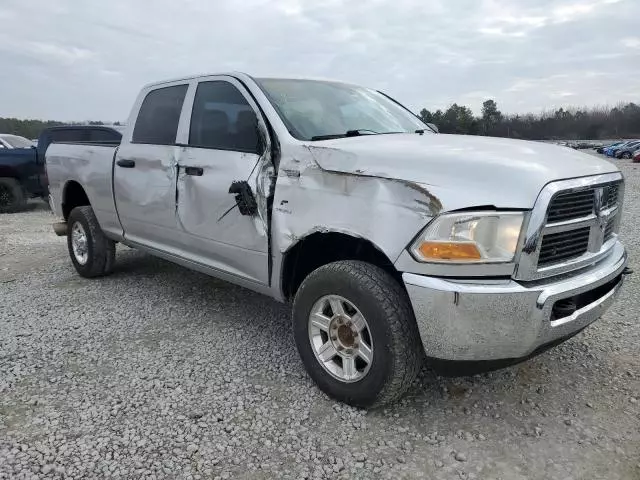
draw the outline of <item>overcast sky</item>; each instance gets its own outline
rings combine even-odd
[[[616,104],[620,101],[640,101],[640,0],[178,0],[0,0],[0,116],[70,120],[125,120],[138,89],[145,83],[190,74],[240,70],[256,76],[306,76],[339,79],[384,90],[414,110],[444,108],[454,102],[468,105],[478,114],[483,99],[494,98],[503,112],[537,111],[568,105]]]

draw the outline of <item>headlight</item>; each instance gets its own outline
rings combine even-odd
[[[411,252],[416,259],[422,262],[457,263],[488,263],[509,262],[513,260],[517,247],[523,221],[523,214],[518,212],[467,212],[442,215],[433,220],[420,235],[411,247]]]

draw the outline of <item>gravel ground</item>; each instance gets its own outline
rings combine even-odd
[[[549,479],[640,479],[640,326],[637,319],[640,273],[630,277],[621,297],[604,318],[568,342],[519,366],[473,377],[443,378],[426,369],[404,400],[383,410],[363,411],[332,402],[306,376],[292,341],[288,308],[266,298],[126,248],[119,248],[116,273],[106,279],[86,280],[76,274],[67,255],[65,239],[52,235],[50,213],[41,207],[26,213],[0,216],[0,478],[302,478]],[[632,264],[637,264],[640,240],[634,235],[640,220],[640,168],[626,163],[623,168],[628,180],[622,236],[630,251]]]

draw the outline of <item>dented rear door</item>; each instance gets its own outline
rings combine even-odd
[[[265,150],[258,133],[258,108],[241,83],[227,75],[201,78],[194,93],[187,101],[187,108],[192,108],[189,121],[188,142],[182,146],[179,156],[176,199],[177,205],[176,214],[180,232],[183,252],[194,261],[253,282],[268,284],[268,241],[265,215],[260,215],[256,187]]]
[[[178,247],[178,231],[175,199],[177,171],[177,158],[180,148],[176,145],[176,141],[185,98],[189,86],[187,82],[152,89],[141,96],[138,116],[130,138],[125,138],[116,155],[114,167],[114,193],[118,215],[126,240],[164,251]]]

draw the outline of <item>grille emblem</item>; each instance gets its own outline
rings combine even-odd
[[[604,187],[602,187],[594,189],[594,195],[595,209],[597,216],[602,211],[604,203],[604,199],[605,191]]]
[[[604,215],[600,211],[597,216],[598,221],[598,225],[601,231],[604,232],[606,228],[606,226],[608,222],[608,216]]]
[[[593,240],[594,251],[599,251],[603,246],[605,239],[604,237],[607,225],[609,221],[609,214],[606,210],[608,206],[605,203],[605,199],[608,198],[609,191],[609,187],[600,187],[595,189],[594,202],[596,217],[596,231]]]

